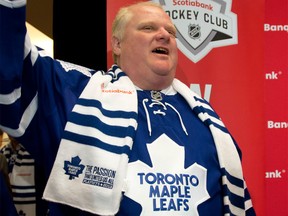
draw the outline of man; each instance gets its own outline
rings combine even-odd
[[[36,173],[40,172],[43,176],[35,183],[45,187],[42,206],[47,203],[50,215],[150,215],[210,215],[213,210],[213,216],[234,215],[255,215],[242,172],[240,150],[220,119],[208,103],[175,78],[177,62],[176,30],[168,16],[159,5],[149,2],[136,4],[119,11],[113,24],[112,43],[113,55],[115,63],[106,73],[52,59],[31,45],[28,36],[25,36],[25,2],[0,0],[0,11],[7,19],[1,23],[0,62],[1,80],[5,80],[5,87],[1,90],[0,109],[6,115],[1,117],[1,128],[11,135],[18,138],[35,159]]]

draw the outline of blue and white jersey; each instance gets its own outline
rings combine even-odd
[[[138,91],[138,128],[128,166],[128,172],[126,181],[127,189],[124,194],[124,198],[118,215],[146,215],[163,215],[168,216],[183,215],[210,215],[212,208],[214,216],[223,216],[223,204],[221,188],[221,174],[214,142],[210,131],[206,125],[192,112],[190,107],[182,96],[177,93],[171,87],[160,92],[148,91]]]
[[[183,97],[171,88],[158,92],[154,92],[138,90],[138,127],[129,161],[126,182],[118,216],[177,215],[191,215],[210,216],[213,209],[213,216],[222,215],[225,210],[223,204],[223,187],[221,187],[221,172],[213,139],[209,130],[191,109]],[[91,214],[56,203],[48,203],[42,199],[43,192],[53,165],[68,116],[80,95],[93,74],[101,72],[53,59],[31,44],[25,25],[26,0],[18,0],[14,1],[0,0],[0,128],[18,140],[32,156],[35,160],[35,176],[37,207],[37,215],[91,215]],[[249,215],[255,215],[252,207]]]

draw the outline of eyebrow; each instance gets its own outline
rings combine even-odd
[[[158,26],[156,22],[152,21],[143,21],[141,22],[140,22],[136,25],[140,26],[149,25],[153,25]],[[172,23],[170,24],[168,24],[164,26],[166,28],[164,29],[172,30],[176,32],[176,28],[174,24]]]

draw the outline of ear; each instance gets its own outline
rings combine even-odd
[[[111,40],[111,42],[113,53],[117,54],[115,55],[120,55],[121,51],[120,41],[117,37],[113,36]]]

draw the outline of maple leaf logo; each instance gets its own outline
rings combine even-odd
[[[64,166],[65,174],[68,175],[69,175],[69,180],[73,180],[76,176],[78,178],[80,174],[82,174],[83,171],[85,166],[82,164],[80,164],[81,160],[78,156],[71,158],[71,162],[69,161],[64,161]]]
[[[184,147],[180,146],[171,139],[165,134],[163,134],[152,143],[147,145],[153,165],[151,167],[139,160],[129,164],[129,167],[127,177],[127,185],[130,185],[125,193],[126,196],[139,203],[142,207],[141,216],[162,215],[171,216],[181,212],[181,216],[198,216],[197,206],[208,199],[210,197],[207,191],[206,182],[207,184],[207,169],[196,163],[192,164],[190,167],[184,168]],[[177,155],[177,160],[172,159]],[[135,175],[138,178],[135,180]]]

